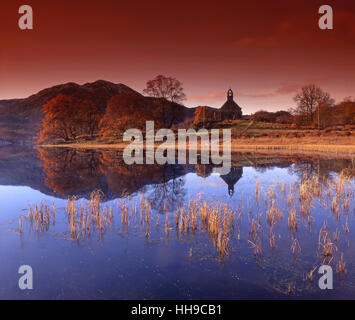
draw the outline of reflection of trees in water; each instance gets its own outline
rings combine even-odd
[[[177,202],[178,198],[184,196],[183,187],[183,183],[178,182],[177,178],[187,173],[188,169],[184,166],[177,166],[169,165],[165,166],[155,165],[129,165],[125,164],[119,151],[80,151],[72,149],[39,149],[38,151],[45,177],[45,185],[57,193],[65,196],[69,195],[88,196],[94,189],[99,189],[103,191],[107,198],[120,197],[124,197],[139,191],[145,191],[146,185],[162,185],[156,188],[162,189],[160,193],[162,197],[166,197],[167,204]]]
[[[166,201],[175,197],[181,192],[178,187],[176,180],[187,173],[187,169],[186,166],[178,165],[168,165],[162,166],[157,164],[149,165],[127,165],[119,155],[114,152],[103,152],[103,160],[101,165],[102,171],[105,175],[107,179],[108,189],[112,191],[113,194],[123,197],[138,191],[145,191],[147,185],[152,185],[157,188],[156,197],[163,196],[167,197]],[[176,193],[176,196],[175,196],[171,193]]]
[[[176,178],[175,177],[171,179],[162,183],[156,184],[153,187],[153,189],[148,197],[152,204],[152,208],[156,210],[160,213],[167,212],[172,212],[177,208],[179,204],[182,204],[186,195],[185,181],[184,177]]]
[[[243,159],[258,172],[264,173],[268,170],[276,168],[287,168],[290,175],[295,175],[301,179],[305,176],[308,177],[314,175],[320,178],[321,180],[331,178],[331,174],[335,173],[339,174],[343,172],[348,175],[355,176],[355,163],[352,159],[328,158],[324,156],[313,154],[309,154],[305,155],[301,154],[282,154],[284,155],[273,154],[272,156],[263,154],[256,154],[248,153],[242,155],[239,159]]]
[[[91,151],[79,152],[75,150],[57,149],[41,149],[38,150],[45,176],[45,183],[47,187],[60,194],[66,195],[75,194],[77,190],[81,190],[81,193],[86,192],[90,192],[98,185],[98,180],[102,174],[100,170],[100,160],[96,152]]]
[[[208,177],[213,171],[213,165],[160,165],[156,164],[150,165],[128,165],[124,163],[121,151],[96,151],[90,150],[86,151],[71,149],[38,149],[45,176],[45,183],[50,189],[63,196],[74,195],[87,197],[93,190],[98,189],[103,191],[107,199],[118,197],[124,197],[139,192],[146,192],[150,184],[152,189],[149,196],[154,209],[161,211],[165,210],[172,211],[183,201],[186,195],[185,181],[183,176],[190,172],[194,172],[201,177]],[[231,172],[221,177],[228,186],[228,192],[232,195],[234,191],[234,186],[242,175],[242,167],[232,167]]]
[[[278,162],[269,164],[257,164],[253,165],[254,170],[260,173],[264,173],[268,170],[278,168],[289,168],[289,166],[293,163],[289,161],[288,162],[282,161]]]
[[[317,175],[318,177],[318,167],[316,164],[312,163],[294,163],[293,165],[288,168],[288,173],[291,175],[295,175],[301,180],[305,177],[310,177],[313,175]],[[327,175],[329,174],[328,172]]]
[[[162,211],[165,203],[166,210],[171,211],[186,197],[185,181],[182,177],[190,172],[194,172],[199,176],[205,178],[213,172],[213,165],[148,165],[128,165],[123,162],[122,151],[114,150],[97,151],[91,150],[63,149],[46,149],[40,148],[38,151],[43,171],[39,171],[44,177],[44,183],[50,189],[63,196],[74,195],[88,197],[93,190],[101,189],[108,200],[117,197],[124,197],[139,192],[151,191],[150,196],[152,205]],[[260,172],[273,168],[288,168],[289,174],[297,176],[301,179],[304,175],[309,176],[316,175],[322,179],[330,176],[332,171],[339,173],[345,168],[354,176],[354,163],[349,159],[324,159],[310,156],[306,158],[296,155],[280,157],[274,157],[259,155],[242,155],[235,161],[229,174],[221,176],[227,186],[229,194],[233,196],[235,185],[243,174],[243,166],[251,166]]]
[[[331,174],[334,173],[340,174],[342,172],[353,177],[355,172],[354,168],[355,168],[353,161],[349,159],[319,159],[314,159],[307,162],[296,162],[291,166],[289,167],[288,172],[293,175],[296,175],[300,180],[306,177],[317,176],[320,180],[324,181],[331,177]]]

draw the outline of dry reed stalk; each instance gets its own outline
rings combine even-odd
[[[270,238],[269,241],[270,249],[273,249],[271,250],[275,249],[276,246],[275,235],[273,231],[273,226],[270,227],[269,238]]]
[[[326,228],[326,223],[324,223],[319,233],[318,242],[318,253],[326,259],[332,259],[337,249],[336,245],[332,242],[329,233]]]
[[[336,266],[336,273],[340,274],[341,275],[345,275],[347,274],[346,263],[344,260],[343,252],[341,252],[341,257]]]
[[[345,233],[349,233],[350,231],[348,220],[347,218],[345,224],[343,228]]]
[[[262,252],[261,239],[259,238],[255,239],[258,241],[254,242],[253,242],[249,240],[247,241],[252,245],[254,254],[255,257],[260,258],[262,256]]]
[[[292,254],[294,257],[298,256],[301,252],[301,247],[297,238],[294,238],[294,239],[291,246],[290,250]]]
[[[289,213],[288,224],[288,226],[292,233],[296,233],[298,228],[297,218],[296,215],[296,211],[295,209],[291,209]]]
[[[314,272],[317,270],[317,266],[315,266],[312,270],[307,273],[306,272],[305,278],[306,282],[307,280],[310,281],[312,284],[314,280]]]

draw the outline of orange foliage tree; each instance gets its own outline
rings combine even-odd
[[[165,128],[169,128],[177,121],[181,121],[184,115],[183,106],[169,101],[162,98],[142,97],[131,94],[113,96],[108,102],[105,114],[100,124],[100,132],[103,138],[116,138],[121,137],[124,131],[131,128],[135,128],[145,132],[146,125],[146,121],[153,120],[155,125],[155,129]]]
[[[98,134],[99,124],[103,116],[98,106],[92,102],[87,100],[86,100],[79,104],[78,113],[78,115],[80,119],[81,124],[82,134],[90,136],[92,139],[97,132]]]
[[[45,117],[42,121],[38,139],[39,143],[54,141],[66,141],[74,140],[81,135],[86,135],[92,137],[98,130],[98,126],[102,116],[98,107],[90,101],[78,99],[62,95],[57,96],[44,105],[43,109]]]
[[[147,113],[147,110],[142,110],[138,102],[136,97],[132,94],[128,94],[126,95],[118,95],[113,97],[108,101],[105,114],[101,121],[100,126],[100,132],[103,138],[114,137],[112,138],[121,136],[124,131],[129,128],[133,128],[142,129],[145,125],[145,118],[144,113]]]
[[[317,111],[318,113],[318,107],[319,109],[320,127],[323,128],[331,126],[342,125],[355,125],[355,101],[351,98],[346,98],[342,101],[334,106],[323,105],[325,106],[318,106]],[[313,122],[316,123],[316,118]]]

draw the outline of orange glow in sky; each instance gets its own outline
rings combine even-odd
[[[126,84],[141,93],[147,80],[161,74],[176,77],[183,83],[188,99],[185,104],[192,107],[198,105],[221,106],[225,100],[227,88],[232,87],[235,93],[235,99],[246,114],[261,109],[273,110],[286,109],[294,105],[292,98],[301,86],[310,83],[316,83],[331,94],[338,101],[347,96],[355,96],[355,0],[327,0],[326,4],[331,5],[334,11],[334,30],[320,30],[318,26],[318,9],[325,1],[312,0],[226,1],[164,1],[76,0],[26,1],[34,10],[34,30],[21,31],[18,27],[18,9],[25,1],[2,0],[0,4],[0,40],[0,99],[25,97],[49,86],[67,82],[85,83],[100,79]]]

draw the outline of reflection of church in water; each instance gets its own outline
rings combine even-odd
[[[239,181],[243,174],[243,167],[231,167],[231,169],[229,173],[225,175],[220,175],[220,178],[227,184],[228,188],[228,193],[231,197],[234,194],[235,188],[236,183]],[[212,172],[213,168],[213,166],[209,165],[196,165],[196,173],[197,175],[205,178],[209,176]]]
[[[234,188],[235,184],[239,181],[243,174],[243,167],[231,167],[231,171],[226,175],[222,175],[220,176],[224,182],[228,185],[228,193],[231,197],[234,193]]]

